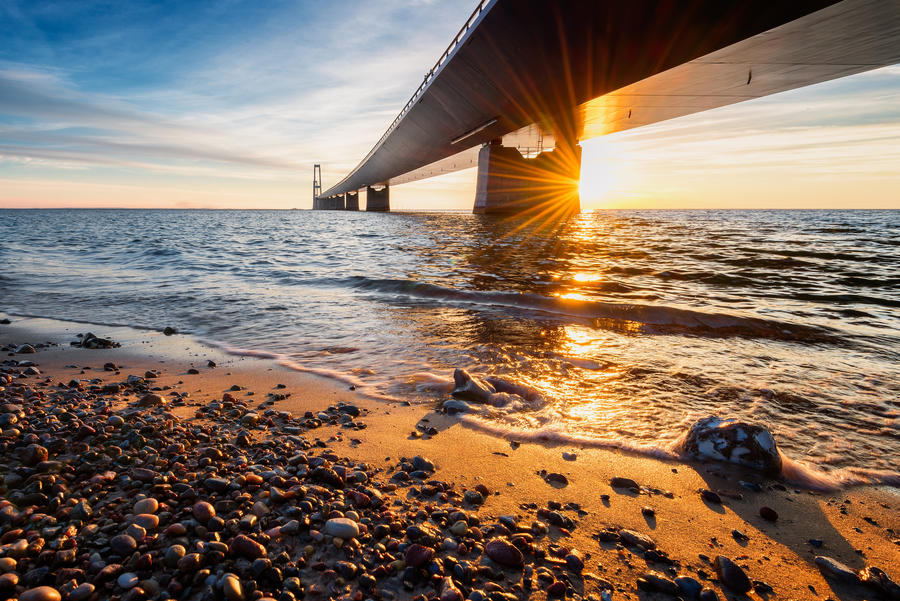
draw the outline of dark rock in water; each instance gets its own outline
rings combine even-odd
[[[503,566],[516,568],[522,566],[524,561],[524,557],[521,551],[510,542],[504,539],[493,539],[485,545],[485,552],[491,560]]]
[[[774,522],[778,520],[778,516],[777,512],[773,509],[766,506],[762,506],[759,511],[759,515],[768,521]]]
[[[164,335],[169,336],[173,335],[177,333],[177,331],[175,328],[168,326],[170,327],[166,327],[163,331]]]
[[[451,414],[462,413],[467,412],[470,408],[466,402],[458,399],[448,399],[442,403],[442,408],[446,413]]]
[[[723,419],[713,416],[696,421],[691,427],[683,443],[682,450],[687,454],[697,458],[724,461],[741,465],[771,474],[780,473],[782,466],[782,460],[772,434],[762,426],[740,422],[733,419]]]
[[[505,393],[518,396],[530,402],[542,402],[545,398],[536,390],[524,385],[511,382],[495,376],[489,376],[484,380],[499,393]]]
[[[0,319],[0,325],[10,325],[11,323],[11,321],[7,318],[2,318],[4,319]]]
[[[624,488],[639,491],[640,487],[633,479],[622,477],[613,477],[610,481],[610,485],[614,488]]]
[[[859,577],[853,569],[838,561],[832,558],[824,556],[817,556],[814,560],[816,564],[824,575],[833,577],[841,581],[851,583],[855,583],[859,582]]]
[[[725,556],[720,555],[715,558],[715,565],[720,581],[728,588],[736,592],[745,593],[752,589],[752,584],[750,580],[740,567]]]
[[[895,582],[882,570],[876,567],[870,566],[859,571],[859,579],[861,583],[878,592],[884,597],[891,601],[900,601],[900,584]]]
[[[455,397],[479,403],[488,403],[492,394],[497,392],[491,385],[472,377],[466,370],[457,368],[454,372],[454,388],[451,394]]]

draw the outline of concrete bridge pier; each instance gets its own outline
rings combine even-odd
[[[353,211],[359,211],[359,196],[358,192],[347,192],[344,196],[344,210]]]
[[[495,140],[483,146],[479,152],[475,203],[473,214],[527,214],[549,218],[569,216],[580,211],[579,183],[580,179],[581,148],[573,138],[567,142],[561,135],[554,149],[532,158],[524,158],[515,147],[503,147],[500,140]]]
[[[376,190],[373,186],[368,186],[366,190],[366,212],[386,212],[390,210],[389,193],[389,185],[385,185],[380,190]]]

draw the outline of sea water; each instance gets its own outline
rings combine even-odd
[[[823,472],[835,482],[900,482],[900,211],[596,211],[556,223],[443,212],[368,214],[363,212],[146,210],[2,210],[0,218],[0,309],[9,313],[158,329],[170,326],[236,352],[271,356],[290,366],[343,379],[368,394],[432,405],[446,398],[453,368],[462,367],[477,375],[498,375],[536,389],[541,401],[480,409],[468,422],[502,436],[564,440],[666,455],[695,419],[712,414],[763,423],[773,432],[785,455]]]

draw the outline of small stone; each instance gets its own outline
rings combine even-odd
[[[618,530],[618,534],[621,542],[627,546],[633,546],[645,549],[654,549],[656,545],[655,541],[651,538],[643,534],[627,529]]]
[[[859,581],[859,577],[856,571],[842,563],[832,558],[824,556],[816,556],[814,560],[816,564],[824,575],[833,577],[839,580],[850,583],[855,583]]]
[[[69,515],[74,520],[84,521],[91,517],[93,513],[92,509],[86,501],[82,499],[72,509]]]
[[[404,558],[407,565],[416,568],[431,560],[434,555],[434,549],[418,544],[412,544],[406,550]]]
[[[685,597],[690,599],[697,598],[703,586],[698,581],[693,578],[685,576],[681,576],[673,580]]]
[[[699,601],[719,601],[719,597],[715,590],[708,588],[703,588],[698,597]]]
[[[720,581],[728,588],[739,593],[744,593],[752,590],[752,584],[750,580],[740,567],[725,556],[720,555],[715,558],[715,565]]]
[[[773,509],[769,507],[764,506],[760,508],[759,513],[762,518],[768,521],[774,522],[778,520],[778,513]]]
[[[714,504],[721,505],[722,501],[721,497],[716,493],[710,490],[706,489],[700,489],[700,493],[702,498],[707,501]]]
[[[82,583],[69,593],[66,598],[67,601],[85,601],[93,595],[95,588],[93,584],[89,583]]]
[[[891,601],[900,601],[900,585],[894,581],[881,569],[873,566],[869,566],[859,571],[858,575],[861,583],[880,593],[882,597]]]
[[[136,502],[133,507],[133,512],[136,514],[155,514],[159,508],[159,504],[156,499],[151,497]]]
[[[680,590],[677,584],[663,575],[657,572],[647,572],[642,577],[645,582],[645,586],[651,591],[658,591],[672,596],[679,594]]]
[[[355,521],[348,518],[332,518],[327,521],[323,529],[323,533],[346,540],[353,539],[359,536],[359,526]]]
[[[215,509],[210,503],[203,501],[199,501],[192,506],[192,513],[197,520],[202,523],[206,523],[216,515]]]
[[[110,546],[115,553],[122,556],[129,555],[135,551],[137,547],[137,544],[134,538],[126,534],[122,534],[113,537],[109,542]]]
[[[524,557],[519,549],[507,540],[496,538],[488,542],[485,546],[485,554],[494,562],[506,567],[518,568],[522,566],[524,561]]]
[[[464,494],[464,501],[472,505],[480,505],[484,503],[484,498],[482,494],[477,491],[473,490],[467,490]]]
[[[177,566],[179,561],[186,555],[186,550],[182,545],[176,544],[168,547],[165,552],[165,562],[168,567],[173,567]]]
[[[61,595],[57,589],[47,586],[40,586],[25,591],[18,597],[19,601],[61,601]]]
[[[553,485],[566,486],[569,482],[565,475],[558,473],[552,472],[547,474],[544,478],[547,483]]]
[[[159,524],[159,517],[153,514],[139,514],[134,517],[133,522],[137,525],[146,530],[153,530],[157,528]]]
[[[138,406],[143,407],[156,407],[164,405],[166,403],[166,399],[160,395],[153,393],[149,393],[142,396],[138,402]]]
[[[22,452],[21,461],[27,466],[32,467],[43,461],[48,460],[48,450],[43,446],[35,444],[29,444]]]
[[[643,506],[641,510],[642,515],[649,517],[654,517],[655,515],[655,510],[651,507],[647,506]]]
[[[198,553],[191,553],[186,555],[177,561],[177,566],[180,571],[187,573],[193,573],[202,565],[203,557]]]
[[[557,580],[547,586],[546,591],[548,597],[562,597],[565,595],[566,589],[565,583],[559,580]]]
[[[569,571],[577,574],[581,574],[584,569],[584,561],[579,554],[575,552],[571,552],[565,556],[564,560]]]
[[[613,477],[610,481],[610,485],[614,488],[621,488],[634,490],[639,492],[640,486],[633,479],[622,477]]]
[[[413,468],[416,470],[420,470],[432,472],[435,471],[435,464],[430,460],[422,456],[417,455],[412,459]]]
[[[124,589],[130,589],[138,585],[139,580],[138,576],[134,573],[130,572],[125,572],[120,575],[117,580],[118,586]]]
[[[222,581],[222,591],[227,601],[244,601],[244,592],[239,578],[235,575],[230,573],[225,575]]]
[[[266,548],[264,546],[245,535],[238,535],[231,541],[230,550],[233,554],[251,559],[257,559],[267,556]]]
[[[177,333],[176,329],[170,326],[166,327],[163,331],[164,335],[169,336],[173,335]]]
[[[32,354],[36,353],[35,347],[29,344],[23,344],[16,348],[14,352],[17,354]],[[37,590],[36,588],[32,590]]]

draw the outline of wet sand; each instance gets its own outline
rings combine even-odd
[[[231,356],[186,336],[14,317],[12,325],[0,325],[0,345],[34,344],[37,353],[5,355],[2,402],[18,404],[23,418],[4,426],[0,504],[0,596],[12,597],[45,584],[71,599],[91,597],[152,598],[411,598],[417,595],[438,596],[444,601],[543,597],[660,599],[691,596],[670,586],[676,577],[690,577],[722,598],[740,598],[741,577],[720,578],[714,565],[716,556],[731,558],[754,583],[753,598],[838,599],[888,598],[882,591],[820,572],[813,557],[828,556],[856,570],[875,565],[900,581],[900,498],[896,489],[868,487],[830,493],[802,490],[729,465],[661,461],[618,451],[522,443],[496,438],[470,428],[426,405],[406,406],[363,398],[339,382],[291,370],[265,359]],[[159,523],[115,550],[111,544],[136,521],[132,507],[144,495],[160,502]],[[68,346],[78,333],[90,332],[121,342],[121,348],[89,349]],[[343,515],[362,531],[335,544],[324,522]],[[208,524],[199,501],[221,507],[222,524]],[[610,486],[613,477],[630,478],[641,487],[638,491]],[[166,562],[172,546],[196,558]],[[29,456],[29,444],[48,448],[47,458]],[[139,406],[148,393],[166,401],[158,406]],[[20,361],[33,361],[40,374],[26,375]],[[703,499],[700,489],[716,491],[722,504]],[[91,515],[71,514],[82,500],[91,507]],[[138,431],[146,444],[130,444],[126,433]],[[775,522],[759,515],[762,507],[774,509]],[[740,480],[759,483],[760,493],[739,485]],[[81,435],[73,424],[90,425],[94,433]],[[53,415],[54,406],[67,411],[66,422]],[[41,589],[29,598],[59,598]],[[86,486],[90,478],[110,472],[114,475]]]

